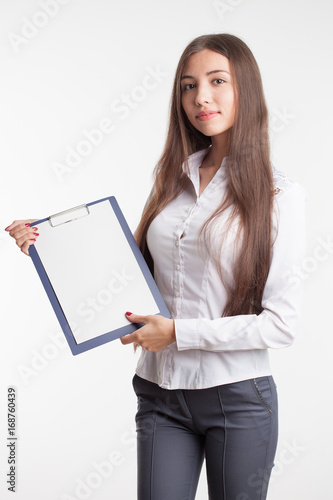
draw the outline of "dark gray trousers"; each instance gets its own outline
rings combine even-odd
[[[265,500],[277,444],[278,424],[276,387],[272,376],[265,376],[206,389],[194,390],[166,390],[135,375],[133,379],[133,386],[138,398],[138,411],[136,416],[137,430],[138,470],[138,500],[194,500],[203,460],[205,457],[209,496],[209,500]]]

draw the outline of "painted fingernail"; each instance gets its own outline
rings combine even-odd
[[[130,312],[126,312],[127,317],[128,316],[131,316],[133,314]]]
[[[31,228],[32,230],[37,231],[39,229],[36,227]]]
[[[25,226],[26,227],[30,227],[30,223],[26,223]]]
[[[33,234],[36,236],[39,236],[39,233],[34,232]]]
[[[8,226],[4,229],[7,230],[9,230],[7,229],[11,226]]]

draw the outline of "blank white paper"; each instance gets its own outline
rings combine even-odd
[[[125,236],[109,201],[108,200],[89,206],[90,214],[53,228],[48,220],[38,225],[39,236],[35,244],[36,249],[75,338],[78,344],[130,324],[125,315],[126,311],[144,315],[158,313],[159,309]]]

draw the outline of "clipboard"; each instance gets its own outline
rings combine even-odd
[[[143,325],[131,324],[125,316],[125,311],[132,311],[141,315],[156,314],[171,317],[169,312],[140,250],[114,196],[81,205],[37,221],[33,224],[38,226],[39,236],[35,244],[29,247],[29,252],[73,355],[79,354],[133,332]]]

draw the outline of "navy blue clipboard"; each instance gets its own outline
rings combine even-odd
[[[81,218],[87,217],[86,221],[94,208],[97,204],[104,203],[104,208],[109,203],[125,238],[138,266],[139,271],[145,283],[149,289],[152,299],[157,306],[158,311],[151,313],[170,317],[170,314],[141,252],[127,223],[115,198],[112,196],[74,208],[35,222],[33,226],[38,226],[40,235],[36,243],[29,247],[29,253],[65,336],[73,355],[79,354],[133,332],[142,325],[137,325],[129,323],[125,317],[125,325],[109,331],[102,331],[98,334],[87,340],[78,342],[73,325],[68,319],[63,306],[49,275],[48,268],[40,254],[38,247],[40,239],[43,238],[43,226],[47,231],[51,231],[50,227],[54,228],[58,231],[66,231],[67,238],[70,233],[71,227],[68,223],[72,223],[76,220],[75,213]],[[53,246],[49,248],[50,259],[56,260],[57,256]],[[81,305],[81,314],[88,314]],[[99,255],[94,255],[93,258],[95,262],[99,259]],[[44,240],[44,248],[47,237],[45,235]],[[107,296],[104,290],[104,302]],[[79,223],[84,225],[84,218]],[[118,273],[120,281],[123,277]],[[141,314],[143,314],[139,311],[132,311]],[[118,290],[121,289],[118,282]]]

